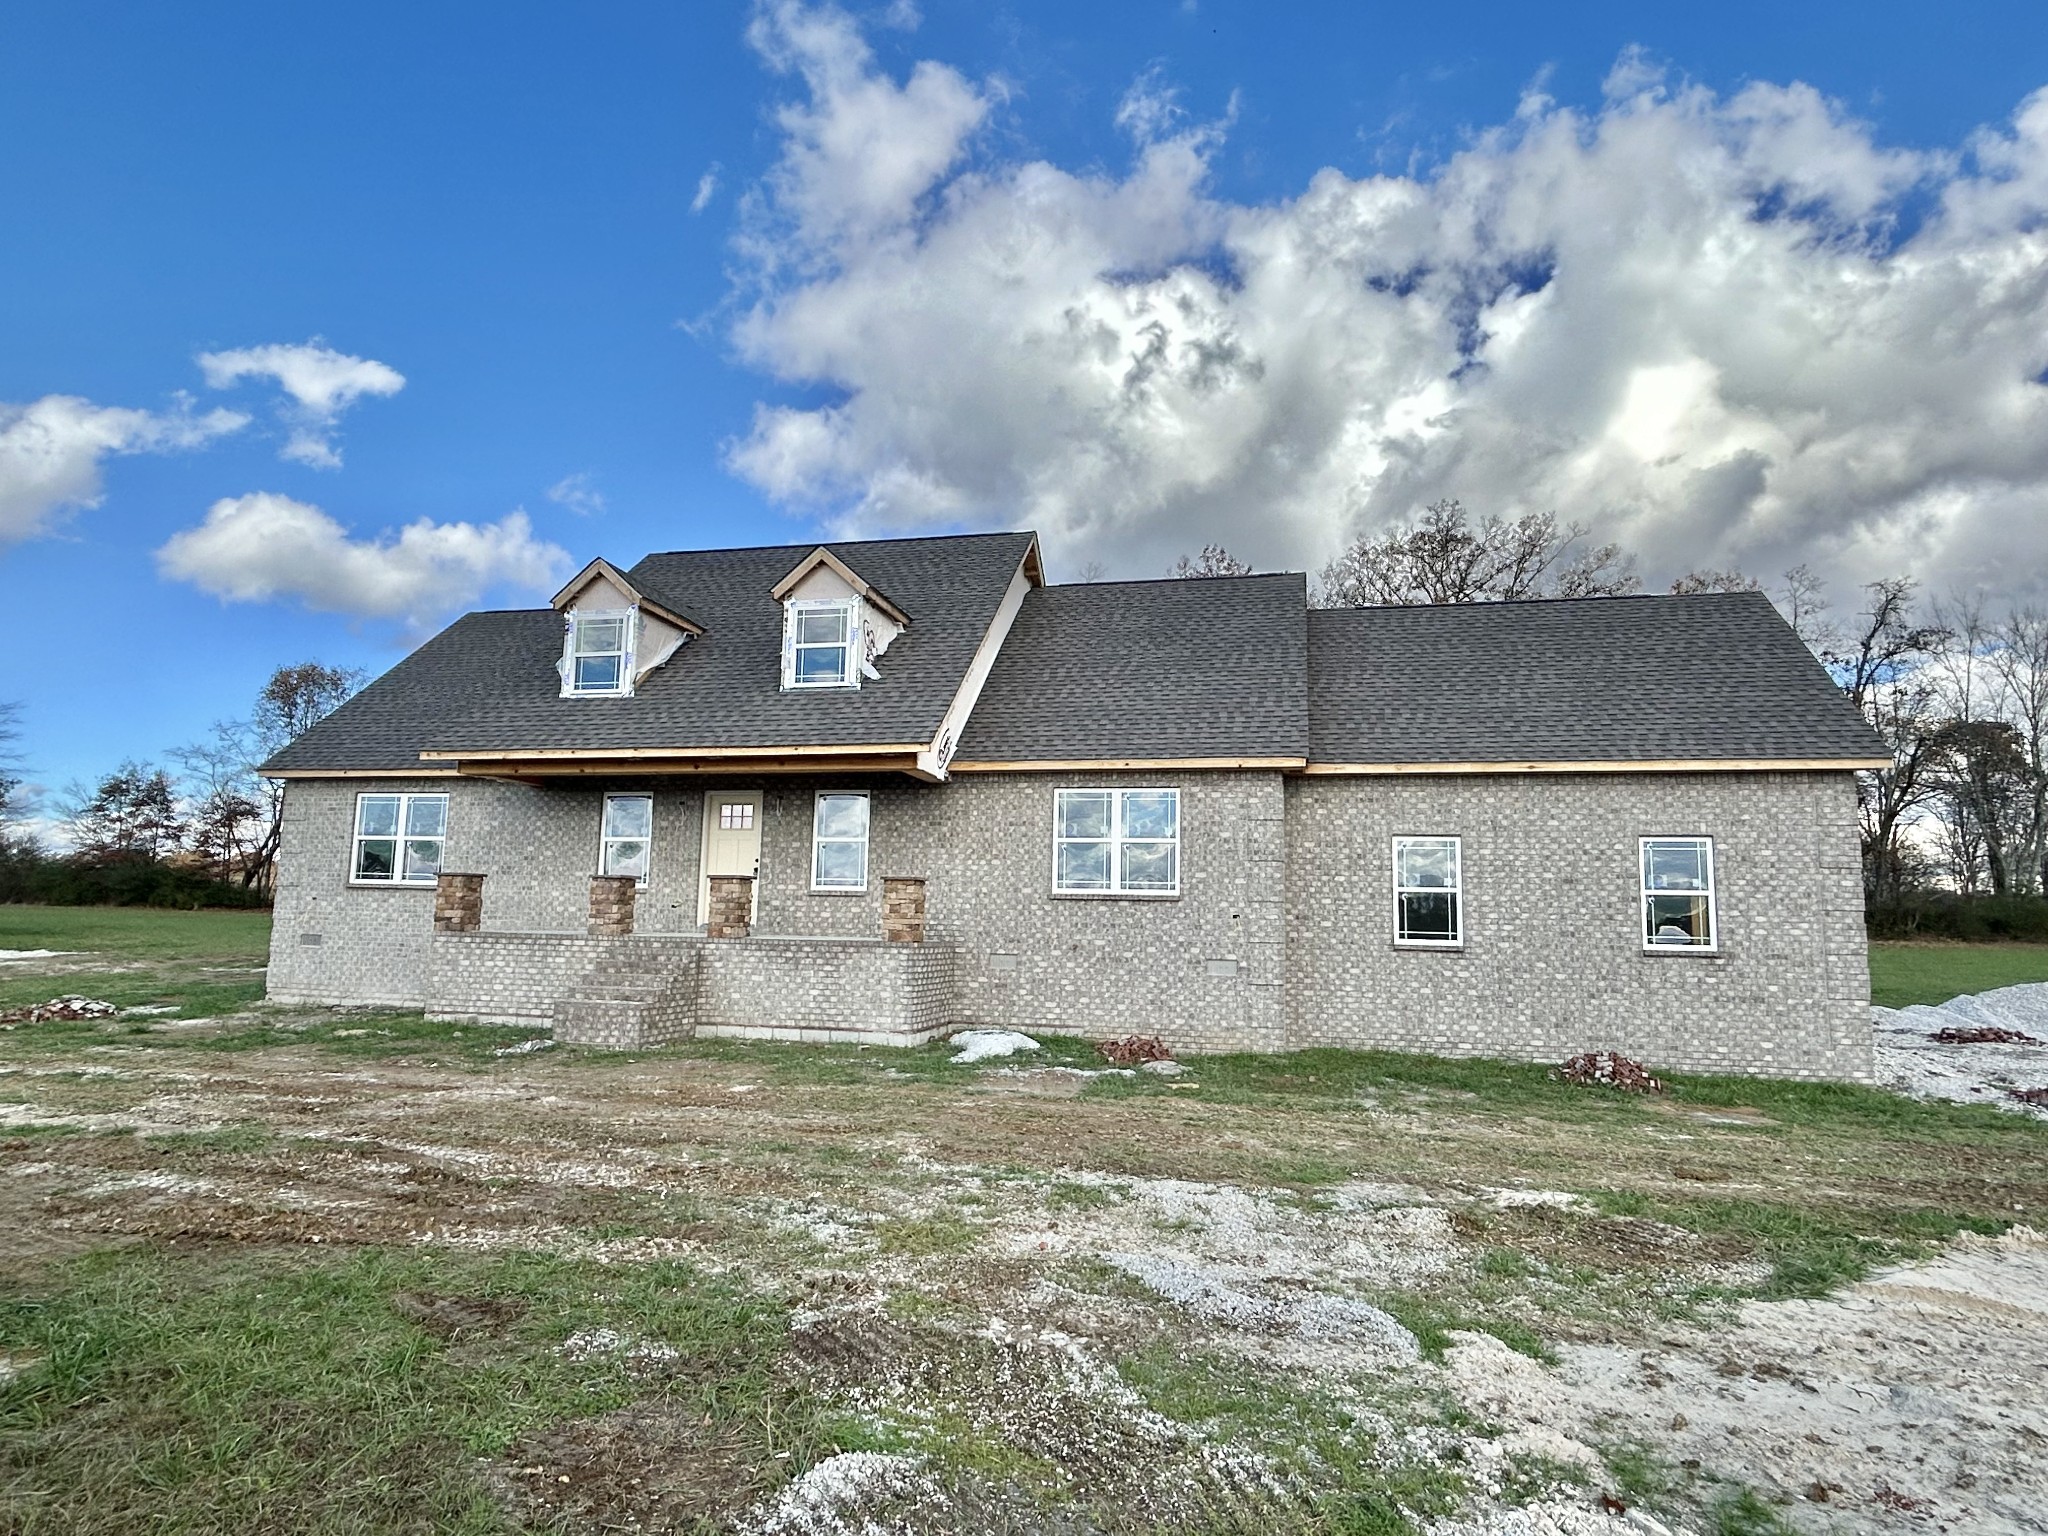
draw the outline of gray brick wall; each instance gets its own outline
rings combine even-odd
[[[1289,783],[1291,1045],[1369,1046],[1554,1061],[1579,1050],[1611,1047],[1670,1069],[1867,1080],[1872,1070],[1868,994],[1851,778],[1846,774],[1703,774],[1301,779]],[[1720,954],[1643,953],[1638,924],[1638,837],[1701,833],[1715,838]],[[1434,833],[1463,837],[1466,944],[1461,952],[1402,950],[1392,944],[1391,837]]]

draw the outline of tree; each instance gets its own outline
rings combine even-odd
[[[158,861],[181,848],[187,829],[178,807],[178,796],[168,771],[130,759],[90,790],[75,794],[68,811],[76,857],[90,865],[129,861]]]
[[[2013,853],[2025,835],[2025,814],[2031,776],[2019,731],[2003,720],[1953,720],[1941,726],[1932,735],[1929,782],[1943,801],[1942,820],[1958,888],[1967,894],[1975,891],[1979,872],[1986,878],[1992,895],[2003,896],[2030,888],[2025,874],[2014,870]]]
[[[1913,613],[1915,582],[1903,576],[1871,583],[1864,588],[1867,600],[1846,640],[1829,647],[1822,657],[1850,699],[1885,742],[1893,761],[1889,768],[1857,775],[1866,890],[1878,898],[1896,898],[1905,886],[1907,862],[1900,837],[1911,816],[1923,806],[1936,786],[1930,770],[1937,760],[1936,740],[1941,723],[1938,679],[1928,664],[1945,644],[1949,634],[1941,625],[1916,623]]]
[[[1321,571],[1315,599],[1321,607],[1460,603],[1535,598],[1631,594],[1640,590],[1634,559],[1615,544],[1584,546],[1589,529],[1577,522],[1560,524],[1554,513],[1529,514],[1510,522],[1493,515],[1475,526],[1459,501],[1449,498],[1430,504],[1415,523],[1356,541]]]
[[[1204,545],[1199,555],[1192,559],[1184,554],[1167,574],[1172,578],[1204,578],[1252,575],[1252,566],[1239,560],[1220,544]]]
[[[245,888],[267,888],[273,874],[281,830],[283,781],[262,779],[257,770],[263,762],[346,701],[361,684],[361,672],[308,662],[277,668],[260,691],[249,719],[215,722],[209,739],[180,748],[174,755],[183,770],[193,811],[193,843],[222,879],[238,879]]]
[[[31,800],[22,777],[23,765],[20,755],[20,705],[0,702],[0,863],[38,853],[36,840],[21,827],[31,811]]]
[[[1673,595],[1691,595],[1703,593],[1723,593],[1762,590],[1762,583],[1733,568],[1726,570],[1700,569],[1681,576],[1672,582],[1668,591]]]

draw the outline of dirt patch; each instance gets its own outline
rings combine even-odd
[[[527,1306],[519,1301],[484,1297],[438,1296],[418,1292],[404,1291],[392,1295],[391,1302],[394,1311],[440,1339],[499,1333],[526,1314]]]
[[[682,1404],[656,1399],[527,1435],[487,1471],[487,1482],[509,1513],[524,1526],[595,1531],[695,1532],[725,1524],[761,1499],[769,1476],[760,1470],[759,1450],[737,1426],[716,1424],[708,1414]]]

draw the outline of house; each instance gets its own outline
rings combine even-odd
[[[404,1006],[454,1018],[551,1023],[560,1038],[627,1047],[695,1034],[915,1044],[971,1024],[1102,1037],[1155,1032],[1182,1051],[1373,1047],[1549,1060],[1607,1047],[1674,1069],[1856,1080],[1872,1071],[1853,771],[1881,760],[1870,731],[1764,597],[1747,593],[1319,611],[1298,574],[1048,586],[1033,535],[998,534],[653,554],[626,570],[595,560],[544,609],[466,615],[274,757],[263,771],[287,780],[269,989],[278,1000]]]

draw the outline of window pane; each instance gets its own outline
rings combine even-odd
[[[575,687],[580,690],[614,689],[618,687],[621,671],[620,657],[614,656],[579,656],[575,666]]]
[[[1706,890],[1708,885],[1707,845],[1703,840],[1651,840],[1644,844],[1644,885],[1650,890]]]
[[[1123,835],[1132,838],[1171,838],[1175,835],[1177,818],[1177,793],[1173,791],[1146,791],[1127,793],[1124,797],[1124,816]]]
[[[722,830],[748,830],[752,828],[754,808],[752,802],[730,802],[719,805],[719,822]]]
[[[796,616],[796,639],[799,644],[817,644],[836,646],[845,643],[848,633],[848,614],[843,608],[799,610]]]
[[[1143,891],[1151,890],[1170,891],[1175,888],[1175,844],[1164,842],[1131,842],[1123,846],[1122,883],[1124,889]]]
[[[803,683],[833,683],[846,681],[846,649],[842,646],[800,647],[796,653],[796,680]]]
[[[605,844],[605,866],[603,873],[614,876],[627,876],[644,879],[648,875],[649,861],[649,843],[643,840],[633,839],[622,839]]]
[[[1709,903],[1707,896],[1651,896],[1646,899],[1646,940],[1656,945],[1706,945],[1710,940]]]
[[[1106,838],[1110,835],[1112,795],[1108,792],[1088,791],[1059,791],[1056,796],[1057,834],[1063,838]]]
[[[360,797],[358,804],[358,834],[366,836],[389,836],[397,834],[400,797],[393,795],[368,795]]]
[[[816,835],[821,838],[865,838],[868,827],[868,798],[865,794],[822,794],[816,801],[815,825]]]
[[[584,654],[621,651],[623,647],[623,620],[618,618],[584,618],[578,620],[576,627],[576,651]]]
[[[1061,843],[1058,848],[1056,888],[1063,890],[1105,890],[1109,888],[1109,846],[1104,843]]]
[[[1398,884],[1406,888],[1452,888],[1458,884],[1457,846],[1448,839],[1404,839],[1397,842]]]
[[[652,800],[647,796],[611,796],[604,803],[604,837],[647,838],[651,833]]]
[[[865,843],[853,841],[820,842],[816,846],[815,883],[821,886],[859,887],[865,883]]]
[[[438,874],[442,857],[442,841],[438,838],[425,839],[408,839],[405,844],[405,879],[430,878]]]
[[[1457,897],[1447,891],[1402,895],[1399,899],[1399,937],[1408,940],[1448,942],[1457,939]]]
[[[406,831],[409,836],[441,837],[445,831],[447,800],[441,796],[419,796],[408,801],[406,815]]]
[[[354,878],[361,880],[388,880],[394,877],[397,846],[395,839],[368,839],[358,844]]]

